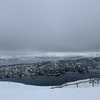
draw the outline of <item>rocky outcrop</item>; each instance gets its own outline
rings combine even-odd
[[[52,61],[44,61],[35,63],[25,64],[21,64],[11,65],[1,66],[0,69],[0,77],[1,79],[6,78],[14,77],[12,78],[21,77],[30,77],[35,78],[35,77],[44,75],[45,76],[58,76],[62,74],[65,74],[67,72],[76,72],[81,74],[82,73],[88,73],[89,71],[89,69],[95,69],[96,67],[100,62],[100,58],[99,57],[95,57],[93,58],[88,58],[72,59],[67,59]]]

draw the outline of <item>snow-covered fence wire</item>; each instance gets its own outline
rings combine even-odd
[[[91,79],[83,80],[75,82],[70,83],[66,83],[62,85],[55,86],[51,87],[51,89],[60,88],[64,88],[62,87],[74,85],[77,87],[79,87],[79,84],[86,83],[87,83],[91,84],[94,88],[95,84],[99,84],[100,78],[93,78]]]

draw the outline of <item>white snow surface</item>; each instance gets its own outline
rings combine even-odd
[[[8,82],[0,82],[0,100],[100,100],[100,86],[99,88],[100,84],[99,86],[95,86],[93,87],[90,85],[86,85],[89,83],[85,83],[79,86],[78,89],[75,85],[74,87],[72,86],[61,88],[50,89],[52,88],[50,87],[44,87],[36,86],[26,85],[18,83]]]
[[[28,60],[32,59],[36,57],[80,57],[78,56],[85,57],[100,57],[100,52],[0,52],[0,59],[7,60],[15,59],[24,60]]]

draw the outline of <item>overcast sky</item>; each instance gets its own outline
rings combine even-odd
[[[0,50],[13,51],[23,50],[26,51],[33,51],[54,52],[69,52],[73,51],[77,52],[82,51],[99,51],[100,49],[100,0],[0,0]]]

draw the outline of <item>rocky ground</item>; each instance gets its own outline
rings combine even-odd
[[[66,72],[76,72],[81,74],[82,72],[82,74],[85,73],[89,73],[89,69],[97,69],[98,64],[99,66],[100,61],[100,57],[95,57],[91,58],[85,57],[84,58],[72,59],[67,59],[52,61],[44,61],[35,63],[25,64],[9,65],[1,66],[0,69],[0,79],[9,78],[14,77],[12,78],[21,77],[31,77],[33,78],[37,76],[58,76],[65,73]]]

